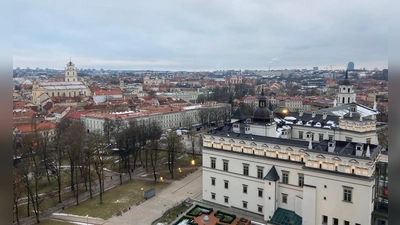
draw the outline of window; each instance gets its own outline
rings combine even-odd
[[[229,188],[229,181],[224,181],[224,188],[227,189]]]
[[[344,221],[344,225],[350,225],[350,222],[348,221]]]
[[[225,196],[224,197],[224,201],[225,203],[229,203],[229,197]]]
[[[333,225],[338,225],[338,219],[337,218],[333,218]]]
[[[244,164],[243,167],[243,175],[248,176],[249,174],[249,165],[248,164]]]
[[[303,174],[299,174],[298,185],[298,186],[303,187],[304,185],[304,175]]]
[[[289,180],[289,172],[283,171],[282,174],[282,183],[286,184],[290,183],[288,182]]]
[[[216,199],[215,196],[216,194],[215,193],[211,193],[211,199],[215,200]]]
[[[216,159],[215,158],[211,158],[211,168],[214,169],[216,168]]]
[[[347,137],[345,138],[346,142],[352,142],[352,138],[351,137]]]
[[[247,194],[247,190],[248,186],[247,185],[243,185],[243,193]]]
[[[327,136],[329,137],[329,141],[332,141],[333,139],[333,135],[331,135]]]
[[[247,209],[247,203],[248,202],[244,201],[242,203],[243,208]]]
[[[223,163],[223,169],[224,171],[228,171],[228,161],[224,160]]]
[[[303,131],[299,131],[299,139],[303,139]]]
[[[258,206],[258,212],[261,213],[263,212],[263,206],[259,205]]]
[[[322,218],[322,224],[326,225],[328,221],[328,217],[325,215],[323,215]]]
[[[263,197],[263,189],[260,189],[259,187],[258,192],[258,197]]]
[[[324,138],[324,134],[319,134],[319,141],[322,141]]]
[[[352,201],[352,188],[350,187],[344,187],[343,194],[343,201],[350,202]]]
[[[355,223],[355,225],[361,225],[359,223]],[[384,225],[384,224],[383,223],[383,225]]]
[[[257,178],[258,178],[262,179],[263,177],[263,167],[257,167]]]
[[[282,194],[282,203],[287,203],[287,196],[289,195],[286,194]]]
[[[371,144],[371,138],[366,138],[366,142],[367,144]]]
[[[215,186],[215,178],[213,177],[211,177],[211,185],[214,186]]]

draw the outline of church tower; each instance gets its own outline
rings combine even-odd
[[[356,101],[355,98],[355,94],[352,86],[349,80],[348,79],[348,72],[346,69],[346,72],[345,79],[339,82],[339,91],[337,105],[339,106],[347,104],[349,104]]]
[[[67,67],[65,69],[65,82],[74,82],[78,81],[77,72],[75,67],[75,63],[74,65],[71,61],[67,64]]]

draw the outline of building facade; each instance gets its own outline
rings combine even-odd
[[[91,96],[90,90],[85,83],[84,79],[78,80],[77,73],[75,66],[76,65],[71,62],[70,61],[65,69],[65,78],[64,82],[38,82],[35,80],[33,81],[32,90],[32,100],[34,104],[39,105],[42,103],[38,100],[41,95],[45,94],[51,97],[57,96],[60,97],[66,97],[71,98],[79,96]]]
[[[240,209],[261,215],[268,224],[288,224],[299,225],[303,224],[312,225],[326,224],[333,225],[351,225],[371,224],[376,199],[375,194],[377,187],[375,173],[377,164],[386,150],[381,146],[361,139],[342,140],[338,137],[330,137],[330,132],[334,126],[343,132],[348,132],[352,129],[359,129],[359,124],[348,126],[347,121],[370,122],[369,120],[363,120],[361,114],[355,111],[356,105],[342,118],[331,116],[327,114],[320,115],[321,119],[327,120],[324,126],[307,121],[308,125],[297,125],[303,129],[303,137],[295,138],[289,136],[289,131],[297,126],[286,122],[296,118],[285,117],[283,127],[281,122],[266,106],[267,101],[262,90],[258,106],[251,119],[243,119],[226,126],[203,133],[203,200],[229,207]],[[311,116],[312,120],[317,120],[315,111]],[[325,130],[319,135],[316,139],[317,130]],[[363,124],[370,129],[374,128],[368,124]],[[365,133],[359,135],[365,140]],[[282,217],[286,217],[286,221],[281,221]]]

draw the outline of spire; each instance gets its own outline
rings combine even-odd
[[[264,96],[264,85],[262,85],[261,97],[262,96]]]
[[[376,110],[377,110],[377,103],[375,99],[374,102],[373,109]]]
[[[366,157],[370,157],[371,154],[370,150],[370,146],[368,143],[366,153]]]

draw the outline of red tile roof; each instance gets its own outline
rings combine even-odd
[[[33,124],[27,123],[23,123],[19,124],[14,124],[14,128],[18,129],[21,133],[30,133],[35,131],[35,127]],[[39,131],[45,130],[54,129],[56,128],[56,124],[49,121],[44,121],[36,125],[36,130]]]

